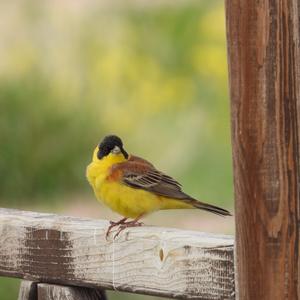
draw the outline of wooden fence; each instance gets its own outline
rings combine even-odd
[[[45,285],[44,283],[83,287],[103,290],[107,289],[175,298],[190,299],[234,299],[234,290],[233,238],[229,236],[216,235],[197,232],[155,227],[147,227],[133,228],[125,231],[115,240],[105,239],[108,222],[47,214],[21,211],[9,209],[0,209],[0,275],[5,276],[22,278],[37,283],[37,289],[33,283],[24,283],[22,294],[29,295],[28,286],[39,295],[39,300],[44,298],[39,294],[52,293],[96,293],[92,290],[75,288],[63,289],[54,285]]]

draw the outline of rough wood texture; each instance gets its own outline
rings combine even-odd
[[[192,299],[234,299],[233,237],[172,229],[152,227],[131,228],[124,231],[117,240],[105,241],[105,235],[108,222],[29,212],[5,209],[0,209],[0,275],[23,278],[45,282],[59,283],[65,285],[77,285],[164,296],[168,297]]]
[[[80,287],[76,287],[64,286],[49,284],[40,283],[38,286],[38,300],[106,300],[104,292],[95,289]]]
[[[22,280],[20,286],[18,298],[18,300],[37,300],[37,282],[28,281],[26,280]]]
[[[299,209],[300,181],[299,164],[300,68],[299,20],[300,2],[296,0],[260,0],[254,1],[226,0],[227,33],[232,116],[232,131],[236,208],[236,222],[237,260],[238,287],[239,299],[281,300],[286,299],[299,299],[299,226],[300,222]]]

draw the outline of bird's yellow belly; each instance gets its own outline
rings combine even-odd
[[[97,188],[95,191],[97,198],[116,212],[127,218],[135,218],[152,212],[160,209],[162,203],[162,199],[158,196],[149,192],[139,189],[135,189],[116,182],[113,182],[104,180]]]

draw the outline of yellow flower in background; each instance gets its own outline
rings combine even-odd
[[[199,25],[198,29],[202,34],[203,38],[207,39],[211,42],[216,43],[221,43],[221,45],[225,46],[226,35],[225,28],[225,16],[224,9],[223,5],[218,5],[213,8],[214,9],[208,10],[206,14],[199,19]]]
[[[214,79],[218,82],[222,84],[227,84],[227,67],[225,47],[223,48],[217,45],[202,45],[193,50],[193,61],[195,68],[200,75],[206,78]]]

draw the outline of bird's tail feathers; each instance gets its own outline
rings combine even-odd
[[[232,214],[227,210],[213,205],[201,202],[192,198],[193,199],[188,199],[184,200],[185,202],[190,204],[196,208],[204,210],[221,216],[231,216]]]

